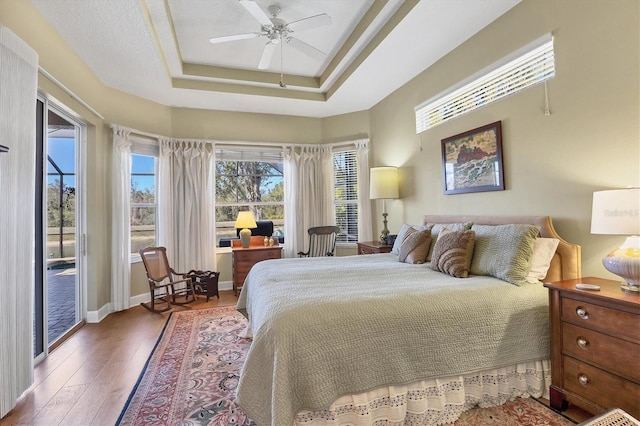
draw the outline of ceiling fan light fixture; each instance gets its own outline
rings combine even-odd
[[[280,6],[276,4],[269,5],[268,10],[272,17],[270,18],[255,0],[238,0],[241,5],[261,24],[261,33],[250,33],[209,38],[209,42],[214,43],[219,43],[261,37],[266,37],[268,40],[264,47],[262,56],[258,65],[258,69],[266,69],[269,67],[273,51],[277,45],[281,45],[285,42],[313,59],[319,60],[323,60],[326,54],[320,50],[290,35],[292,32],[328,25],[332,23],[331,18],[325,13],[304,18],[290,22],[286,22],[278,17],[281,10]],[[286,87],[282,81],[280,87]]]

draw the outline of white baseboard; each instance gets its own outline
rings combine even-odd
[[[140,304],[141,303],[146,303],[150,302],[151,298],[150,293],[145,293],[130,297],[129,305],[132,307]]]
[[[96,311],[87,311],[86,322],[89,323],[98,323],[102,321],[111,311],[111,304],[107,303],[100,308]]]
[[[103,305],[99,310],[95,311],[88,311],[87,316],[86,323],[98,323],[102,321],[108,314],[112,312],[110,303]],[[137,295],[130,297],[129,303],[130,307],[136,306],[142,303],[146,303],[150,301],[150,293],[145,293]],[[233,281],[220,281],[218,287],[219,290],[233,290]]]

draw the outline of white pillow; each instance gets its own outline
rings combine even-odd
[[[534,249],[531,261],[531,267],[526,279],[527,282],[532,283],[540,283],[542,279],[544,279],[550,266],[550,263],[556,251],[559,241],[557,238],[536,238],[534,245]]]

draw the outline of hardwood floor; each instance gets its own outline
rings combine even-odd
[[[87,324],[50,354],[35,370],[33,387],[9,414],[0,420],[0,425],[114,425],[146,362],[170,313],[154,314],[139,306],[124,311],[111,314],[98,324]],[[220,293],[220,300],[214,298],[207,302],[202,298],[190,305],[192,310],[215,306],[235,305],[237,299],[229,289]],[[578,423],[586,419],[591,415],[571,406],[564,414]],[[174,311],[186,309],[177,306]]]
[[[0,421],[0,425],[114,425],[148,358],[169,316],[168,312],[161,315],[152,313],[140,306],[136,306],[125,311],[113,313],[97,324],[87,324],[60,346],[51,352],[49,356],[34,369],[34,384],[29,392],[22,397],[15,408]],[[208,302],[202,297],[189,306],[194,309],[216,306],[235,305],[237,299],[230,290],[220,292],[220,301],[215,297]],[[174,311],[185,310],[177,306]]]

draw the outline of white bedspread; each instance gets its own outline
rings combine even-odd
[[[242,371],[237,397],[240,405],[257,424],[290,425],[296,413],[303,409],[314,410],[327,406],[341,396],[367,391],[385,384],[405,384],[428,378],[454,375],[549,358],[548,313],[548,295],[542,285],[515,286],[495,278],[474,276],[466,279],[457,279],[431,270],[425,265],[411,265],[398,262],[394,254],[327,258],[282,259],[260,262],[253,267],[244,285],[237,307],[248,315],[254,338]]]

